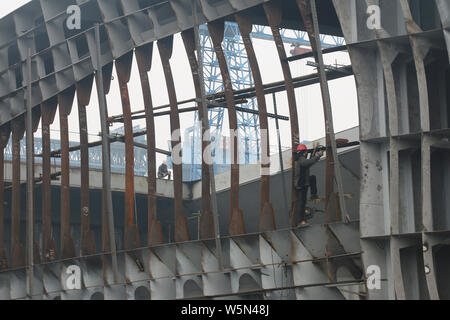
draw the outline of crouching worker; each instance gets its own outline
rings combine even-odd
[[[316,178],[314,175],[310,176],[310,167],[317,163],[323,155],[323,151],[319,151],[314,154],[308,159],[308,151],[306,145],[300,144],[297,149],[297,151],[294,156],[294,173],[295,171],[294,180],[294,185],[297,198],[294,210],[296,210],[294,217],[298,217],[301,225],[307,224],[305,211],[307,200],[308,189],[311,188],[311,199],[313,200],[318,199],[317,190]]]
[[[171,178],[171,172],[167,167],[167,162],[165,159],[161,165],[160,165],[158,169],[158,173],[157,175],[159,179],[163,179],[167,176],[169,181]]]

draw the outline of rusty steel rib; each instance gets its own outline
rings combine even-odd
[[[20,142],[24,135],[25,127],[24,116],[21,116],[11,121],[12,139],[12,206],[11,229],[11,267],[14,268],[20,267],[25,265],[25,258],[23,246],[20,242],[20,224],[21,202],[20,164]]]
[[[106,96],[109,92],[111,86],[113,66],[112,62],[102,67],[97,66],[101,71],[101,78],[100,73],[96,72],[95,76],[95,80],[97,92],[97,97],[100,105],[101,104],[100,100],[103,100],[105,107],[105,118],[109,117],[108,116],[108,110],[107,105]],[[109,233],[108,220],[107,198],[108,198],[107,192],[106,183],[105,179],[102,179],[102,252],[108,252],[111,250],[111,246]],[[106,146],[108,150],[106,153],[106,157],[110,159],[110,141],[106,138]],[[103,147],[102,149],[102,166],[104,167],[107,165],[103,156]],[[109,136],[109,127],[107,124],[104,129],[106,130],[105,134]],[[101,89],[99,83],[100,77],[102,80],[102,88]],[[102,113],[101,108],[99,108],[100,115]],[[103,145],[103,138],[102,143]]]
[[[172,72],[170,64],[170,60],[172,56],[173,48],[173,35],[157,41],[158,47],[164,72],[170,105],[170,118],[172,138],[172,153],[174,180],[175,224],[175,242],[186,241],[190,239],[187,223],[187,219],[183,216],[182,207],[182,164],[180,160],[181,154],[177,154],[176,150],[181,148],[180,122],[176,94]],[[173,161],[177,159],[179,161]]]
[[[51,235],[52,224],[51,217],[52,208],[51,195],[51,147],[50,126],[54,120],[58,102],[56,98],[41,103],[42,127],[41,125],[42,137],[42,230],[43,252],[43,261],[52,261],[57,259],[56,254],[56,246],[53,238]]]
[[[250,35],[252,28],[251,16],[244,14],[236,14],[235,18],[238,24],[239,28],[247,54],[253,77],[258,105],[261,136],[261,190],[260,213],[260,218],[259,227],[260,231],[276,230],[276,228],[273,205],[270,202],[270,149],[268,131],[268,117],[262,78],[255,52]]]
[[[42,129],[42,227],[43,249],[43,261],[51,261],[56,260],[56,246],[53,238],[51,235],[52,224],[51,219],[52,206],[51,197],[51,149],[50,126],[53,123],[58,103],[56,97],[41,104],[42,126],[41,131]]]
[[[151,69],[152,63],[153,43],[152,43],[136,48],[135,53],[139,71],[145,110],[147,147],[148,171],[148,194],[147,198],[148,216],[148,246],[163,244],[163,238],[161,224],[157,217],[156,177],[156,154],[155,125],[152,99],[148,74]]]
[[[115,65],[119,83],[122,107],[124,118],[125,154],[125,239],[124,243],[126,249],[131,249],[139,246],[139,238],[137,226],[135,222],[135,216],[134,199],[135,195],[134,186],[134,149],[133,128],[131,116],[131,108],[128,87],[128,83],[130,79],[133,57],[133,51],[131,51],[116,60]]]
[[[210,142],[205,139],[206,128],[201,124],[202,154],[202,204],[201,226],[200,235],[202,239],[214,238],[214,228],[213,213],[211,209],[210,174],[209,171],[209,167],[205,160],[205,151]],[[189,29],[181,33],[190,66],[194,84],[197,102],[202,100],[202,93],[201,82],[199,74],[199,67],[195,52],[195,38],[194,29]],[[208,114],[204,115],[202,104],[199,102],[197,106],[198,110],[199,120],[202,121],[204,116],[208,117]]]
[[[297,107],[292,77],[288,61],[286,60],[287,56],[284,47],[279,28],[282,21],[282,9],[280,8],[278,3],[271,2],[263,5],[267,19],[271,28],[274,39],[277,49],[282,69],[285,82],[285,86],[288,102],[290,116],[291,132],[291,143],[292,151],[295,151],[297,145],[300,141]],[[297,196],[294,187],[294,170],[292,170],[291,177],[291,225],[296,225],[298,221],[297,217],[295,215],[295,205],[297,201]]]
[[[36,204],[35,199],[36,199],[35,190],[36,180],[35,175],[35,171],[34,167],[35,165],[34,152],[35,148],[34,147],[34,135],[37,131],[41,120],[41,108],[33,108],[31,114],[31,128],[32,132],[31,147],[32,152],[31,153],[32,170],[31,174],[31,178],[32,183],[31,192],[33,193],[32,197],[33,201],[31,201],[34,208]],[[35,222],[35,209],[33,209],[33,212],[31,216],[31,226],[28,227],[32,229],[33,236],[31,238],[31,244],[33,252],[33,264],[41,264],[41,257],[39,244],[36,240],[37,229],[37,225]],[[27,183],[29,181],[27,178]],[[27,193],[29,192],[27,189]],[[31,256],[28,257],[31,258]]]
[[[59,114],[60,124],[61,163],[61,224],[61,258],[64,259],[75,257],[75,247],[70,232],[70,168],[69,133],[68,116],[70,115],[75,93],[75,85],[58,95]]]
[[[324,117],[326,133],[326,147],[333,152],[327,152],[326,157],[326,194],[325,217],[330,221],[336,221],[341,220],[342,213],[347,217],[345,202],[343,193],[342,178],[340,171],[339,160],[337,155],[332,113],[330,96],[327,79],[323,64],[322,49],[320,45],[318,25],[315,25],[315,20],[317,23],[317,14],[314,0],[297,0],[297,4],[301,13],[302,19],[309,37],[314,58],[318,66],[317,70],[319,75],[323,104]],[[337,183],[339,191],[338,196],[334,193],[334,184],[335,178]],[[333,211],[330,207],[330,203],[332,195],[336,204]],[[334,216],[330,215],[334,210]]]
[[[77,99],[79,119],[80,143],[80,162],[81,174],[80,197],[81,237],[81,255],[90,255],[95,253],[95,243],[93,231],[90,228],[90,218],[89,195],[89,148],[88,133],[86,107],[89,105],[93,84],[93,76],[91,75],[82,80],[76,84]]]
[[[4,150],[8,143],[10,136],[11,132],[9,123],[1,127],[0,128],[0,270],[4,270],[8,268],[8,261],[6,252],[4,234],[5,203],[4,194]]]
[[[230,222],[229,231],[230,235],[245,234],[245,229],[242,210],[239,209],[239,156],[237,130],[237,122],[236,107],[231,79],[229,72],[225,55],[222,47],[222,43],[224,36],[224,24],[223,20],[218,20],[208,24],[208,28],[213,44],[214,50],[216,54],[222,77],[224,88],[229,119],[230,135],[233,136],[232,145],[231,181],[230,202]]]

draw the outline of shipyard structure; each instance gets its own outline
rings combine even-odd
[[[450,59],[450,0],[33,0],[0,20],[0,270],[0,299],[88,299],[299,299],[450,299]],[[227,109],[229,130],[241,129],[242,115],[257,115],[257,132],[278,130],[269,119],[290,127],[289,150],[270,150],[276,143],[257,133],[255,162],[240,162],[240,149],[221,146],[229,160],[213,165],[207,160],[210,137],[199,142],[200,165],[194,168],[175,159],[184,135],[176,136],[167,149],[157,149],[155,123],[165,115],[172,132],[180,128],[180,113],[195,112],[202,137],[212,123],[212,114]],[[307,204],[308,225],[299,224],[292,157],[301,141],[298,115],[304,104],[295,89],[320,84],[325,130],[321,143],[326,156],[310,170],[318,180],[320,198]],[[355,77],[359,110],[359,127],[335,133],[328,81],[345,77]],[[251,33],[265,29],[276,51],[272,62],[282,67],[283,82],[263,83]],[[180,34],[192,75],[195,97],[188,101],[178,100],[173,73],[174,35]],[[252,80],[246,88],[234,87],[236,65],[230,65],[223,42],[229,35],[230,23],[239,31]],[[159,51],[169,102],[166,106],[154,105],[153,79],[149,75],[154,50]],[[213,93],[205,91],[205,36],[206,32],[224,86]],[[141,111],[131,111],[130,76],[133,63],[137,63],[142,91]],[[308,51],[301,48],[286,53],[284,29],[300,31],[308,38]],[[114,80],[119,85],[122,115],[108,113],[107,96]],[[266,101],[277,93],[285,94],[289,113],[281,115],[268,109]],[[348,52],[351,63],[347,66],[326,66],[323,56],[335,52]],[[173,179],[157,179],[157,153],[168,157]],[[93,112],[101,117],[101,132],[96,142],[88,139],[88,119]],[[292,62],[312,58],[311,75],[292,77]],[[70,142],[68,116],[78,108],[79,143]],[[49,134],[55,121],[59,123],[60,141],[56,148]],[[122,170],[115,170],[117,144],[124,148]],[[345,39],[340,45],[326,46],[321,35]],[[110,123],[123,123],[123,131],[110,132]],[[137,127],[132,122],[144,118],[146,126]],[[99,106],[89,108],[95,95]],[[33,147],[36,143],[39,130],[39,150]],[[316,148],[318,144],[309,143],[308,150]],[[77,15],[81,16],[81,25],[77,28]],[[93,149],[98,155],[93,166]]]

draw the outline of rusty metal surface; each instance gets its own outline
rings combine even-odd
[[[342,220],[341,214],[347,215],[343,195],[343,189],[336,196],[334,188],[334,182],[337,181],[338,185],[338,189],[342,189],[342,178],[340,175],[339,165],[337,157],[333,125],[333,119],[331,111],[331,101],[326,76],[323,76],[324,72],[324,68],[322,54],[322,48],[316,38],[320,31],[315,29],[314,18],[317,19],[317,14],[315,4],[315,0],[296,0],[311,43],[312,52],[315,60],[318,65],[318,73],[320,78],[320,82],[323,104],[326,146],[331,152],[326,152],[326,186],[325,199],[326,197],[325,214],[326,218],[329,222]]]
[[[148,74],[151,69],[152,63],[153,47],[153,43],[136,48],[135,52],[140,78],[145,109],[146,130],[148,169],[148,173],[147,177],[148,181],[148,193],[147,197],[148,217],[148,245],[157,245],[163,243],[163,238],[161,224],[157,217],[156,181],[156,143],[155,124],[152,99]]]
[[[5,188],[4,173],[4,150],[8,143],[11,133],[10,125],[8,124],[0,127],[0,270],[7,269],[8,267],[8,262],[5,244],[5,197],[4,192]]]
[[[211,207],[210,176],[209,167],[205,160],[205,151],[210,142],[205,139],[206,128],[202,124],[201,129],[200,136],[202,140],[202,204],[201,229],[200,234],[203,239],[214,237],[214,230],[213,213]],[[194,29],[190,29],[181,33],[190,66],[194,84],[198,110],[199,120],[202,121],[204,116],[208,117],[208,115],[204,115],[202,103],[202,93],[201,82],[199,74],[199,67],[196,55],[195,38]]]
[[[231,176],[230,207],[230,221],[229,232],[233,235],[244,234],[245,232],[243,213],[239,208],[239,151],[238,149],[239,145],[237,133],[237,121],[236,108],[230,74],[222,45],[224,34],[224,20],[218,20],[208,24],[208,28],[213,44],[214,50],[216,54],[222,77],[228,111],[230,133],[233,137],[232,144],[233,142],[231,160]]]
[[[159,40],[157,43],[165,76],[170,105],[170,117],[171,131],[172,135],[177,132],[179,134],[172,137],[172,160],[177,156],[180,160],[180,155],[175,155],[176,150],[178,145],[181,144],[180,122],[177,104],[177,100],[173,77],[170,62],[173,50],[173,36],[172,36]],[[186,241],[190,239],[186,217],[183,216],[182,199],[182,163],[174,163],[173,166],[174,188],[175,226],[175,241]]]
[[[276,228],[273,206],[270,202],[270,144],[268,130],[269,129],[266,102],[265,98],[262,78],[255,52],[250,35],[253,26],[252,23],[251,16],[244,14],[236,14],[235,18],[238,24],[240,31],[246,50],[254,81],[259,113],[259,118],[261,137],[261,173],[261,184],[260,217],[259,227],[260,231],[267,231],[276,229]]]
[[[41,127],[42,135],[42,208],[42,226],[43,258],[44,261],[52,261],[57,259],[55,242],[51,235],[52,221],[51,214],[52,210],[51,191],[51,162],[50,125],[53,124],[58,102],[56,98],[54,98],[42,103],[41,107],[42,123]]]
[[[282,11],[278,3],[272,1],[263,5],[269,25],[270,25],[280,61],[285,82],[285,88],[289,107],[291,131],[291,144],[292,150],[295,150],[300,141],[297,105],[293,83],[292,76],[284,47],[280,32],[280,25],[282,22]],[[294,170],[292,170],[291,177],[291,225],[295,226],[299,222],[298,219],[295,215],[294,206],[297,200],[297,195],[294,189]]]
[[[78,108],[79,123],[80,141],[80,160],[81,173],[80,196],[81,237],[81,254],[86,255],[95,254],[94,232],[90,229],[90,218],[91,214],[89,202],[89,154],[88,123],[86,109],[89,104],[91,96],[93,84],[93,76],[89,76],[76,84],[76,88]]]
[[[20,227],[21,203],[20,164],[20,140],[23,138],[25,129],[25,122],[24,115],[15,119],[11,122],[12,140],[12,153],[13,157],[12,170],[12,198],[11,202],[12,206],[11,219],[11,267],[15,268],[20,267],[25,265],[25,259],[24,248],[20,241]]]
[[[133,127],[131,116],[131,108],[128,87],[128,83],[130,79],[133,57],[133,50],[118,59],[115,62],[119,85],[124,119],[125,149],[125,225],[125,238],[124,240],[126,248],[130,249],[139,246],[139,236],[137,230],[137,224],[135,221],[135,211],[134,200],[135,196],[134,185],[134,150]]]
[[[61,207],[60,211],[61,219],[61,257],[64,259],[75,257],[75,249],[70,230],[70,171],[69,138],[69,130],[68,117],[71,112],[75,94],[75,85],[58,95],[59,114],[60,124],[61,163]]]

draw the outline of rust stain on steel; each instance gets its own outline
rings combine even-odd
[[[171,130],[172,134],[177,131],[179,133],[180,125],[179,114],[177,104],[177,100],[173,77],[170,64],[173,48],[173,36],[168,37],[157,41],[157,43],[166,81],[170,105],[170,116]],[[190,238],[188,230],[186,217],[183,216],[182,207],[182,163],[173,164],[174,184],[175,230],[175,242],[188,241]],[[178,145],[181,144],[181,135],[179,134],[177,136],[172,137],[172,159],[180,156],[175,154]]]
[[[202,204],[200,232],[201,238],[206,239],[214,238],[213,214],[211,208],[210,179],[209,167],[204,158],[206,148],[208,147],[209,141],[205,141],[203,138],[205,135],[206,129],[201,124],[202,153]],[[198,73],[198,63],[196,55],[194,29],[189,29],[181,33],[190,66],[193,79],[196,97],[197,101],[199,101],[197,105],[198,107],[199,120],[201,121],[205,116],[208,117],[208,115],[204,115],[201,101],[202,97],[200,77]]]
[[[95,243],[93,231],[90,228],[90,217],[89,194],[89,146],[86,108],[89,104],[93,85],[93,76],[91,75],[82,80],[76,84],[77,99],[79,119],[80,143],[80,158],[81,174],[80,197],[81,238],[81,255],[90,255],[95,254]]]
[[[230,132],[234,132],[237,133],[237,122],[236,107],[231,79],[229,72],[225,55],[222,46],[224,34],[224,20],[218,20],[208,24],[208,28],[213,44],[219,65],[222,77],[228,111]],[[230,222],[229,231],[230,235],[245,234],[245,229],[242,210],[239,209],[239,166],[238,139],[237,134],[233,134],[233,139],[231,173],[230,209]]]
[[[329,216],[331,212],[335,212],[335,215],[339,215],[339,199],[335,199],[334,194],[334,164],[333,157],[331,152],[326,152],[326,164],[325,187],[325,216],[328,222],[329,221],[337,220],[337,218]],[[319,63],[318,53],[318,49],[314,40],[315,38],[314,27],[312,19],[312,13],[310,3],[311,1],[297,0],[297,4],[301,13],[302,19],[309,37],[313,55],[316,63]],[[331,143],[329,131],[326,131],[326,144],[327,150],[331,150]],[[324,118],[325,124],[328,120],[325,103],[325,100],[323,103]],[[322,82],[321,85],[321,90],[324,90]],[[325,97],[323,93],[321,97]]]
[[[42,124],[41,128],[42,132],[42,226],[43,248],[43,253],[44,261],[51,261],[56,260],[56,246],[54,240],[51,236],[51,214],[52,210],[51,193],[51,149],[50,126],[53,123],[58,103],[56,98],[49,99],[41,104]]]
[[[147,148],[148,170],[148,195],[147,199],[148,213],[148,246],[163,244],[163,235],[160,221],[157,218],[156,176],[156,154],[155,127],[153,105],[148,74],[151,69],[152,63],[153,43],[151,43],[146,45],[136,48],[135,53],[139,71],[145,110]]]
[[[102,182],[103,186],[102,193],[102,236],[102,252],[110,252],[110,243],[108,229],[108,216],[107,218],[105,199],[106,199],[105,192],[105,185],[103,180]],[[113,62],[112,62],[107,65],[102,67],[104,91],[105,97],[109,91],[111,83],[112,77]],[[95,78],[95,82],[98,91],[98,76],[96,73]],[[108,148],[108,158],[110,155],[110,145],[109,140],[107,144]],[[105,98],[106,116],[108,116],[107,101]],[[109,134],[109,126],[107,126],[107,134]]]
[[[277,49],[284,77],[290,115],[291,133],[291,145],[293,152],[300,141],[297,107],[292,77],[288,61],[286,60],[287,56],[281,36],[279,28],[282,21],[282,9],[280,8],[278,3],[271,2],[263,5],[267,19],[271,28],[274,39]],[[297,196],[294,187],[294,170],[292,170],[291,177],[291,225],[296,225],[298,219],[295,215],[294,207],[297,201]]]
[[[5,204],[4,193],[4,150],[8,143],[11,133],[10,124],[7,124],[0,127],[0,270],[4,270],[8,268],[8,261],[6,251],[4,244],[4,217],[5,207],[4,202]]]
[[[134,148],[133,127],[131,113],[131,108],[128,87],[128,83],[130,79],[133,57],[133,51],[131,51],[119,58],[115,62],[119,85],[124,119],[124,131],[125,153],[125,238],[125,249],[131,249],[139,246],[139,239],[135,219],[134,196],[135,198],[134,183]]]
[[[52,261],[57,259],[56,254],[56,246],[54,240],[51,236],[51,229],[52,225],[51,218],[52,207],[51,196],[51,149],[50,126],[53,123],[58,103],[56,98],[49,99],[41,104],[42,126],[41,125],[42,135],[42,228],[43,250],[43,255],[44,261]]]
[[[60,124],[61,163],[61,233],[61,258],[64,259],[75,257],[75,247],[70,232],[70,184],[69,139],[69,133],[68,116],[70,115],[75,93],[75,86],[73,86],[58,95],[59,114]]]
[[[32,176],[33,177],[32,181],[33,203],[33,208],[37,207],[36,206],[35,185],[36,185],[35,172],[34,165],[35,167],[34,142],[34,134],[38,129],[39,124],[41,119],[41,112],[40,108],[32,108],[32,137],[31,141],[32,143],[31,147],[32,153],[32,167],[33,171]],[[41,258],[39,245],[36,240],[36,236],[33,239],[33,260],[34,264],[41,264]],[[33,210],[32,223],[33,230],[33,234],[36,235],[37,233],[37,226],[35,222],[35,210]]]
[[[20,167],[20,142],[24,135],[25,127],[25,119],[23,115],[11,121],[12,139],[12,206],[11,229],[11,267],[14,268],[25,266],[25,255],[23,247],[20,241],[20,223],[21,201]]]
[[[246,50],[254,81],[259,113],[259,119],[261,131],[261,153],[262,157],[261,166],[261,191],[260,214],[259,230],[262,231],[275,230],[276,228],[274,213],[272,204],[270,202],[270,161],[269,163],[270,148],[268,132],[268,118],[262,78],[255,52],[250,35],[252,31],[252,25],[251,16],[244,14],[236,14],[235,18],[238,24],[239,28]]]

